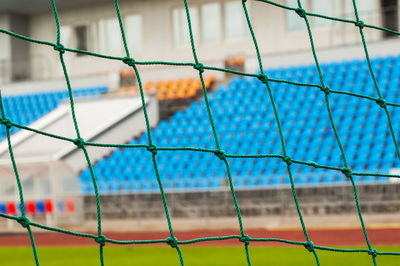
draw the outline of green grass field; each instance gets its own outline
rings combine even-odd
[[[163,265],[167,266],[172,265],[179,265],[178,255],[174,249],[167,247],[105,247],[105,265]],[[227,265],[231,266],[236,265],[246,265],[244,249],[240,247],[182,247],[185,265]],[[97,247],[44,247],[38,248],[38,252],[41,265],[49,266],[80,265],[90,266],[91,265],[99,265],[99,252]],[[313,256],[304,248],[292,247],[250,247],[250,254],[253,265],[315,265]],[[341,253],[322,251],[317,251],[322,265],[338,265],[342,266],[349,265],[372,265],[371,257],[367,254],[353,253]],[[0,248],[0,265],[9,266],[19,266],[34,265],[32,250],[29,248]],[[400,265],[400,256],[377,256],[378,265]],[[400,246],[376,246],[377,251],[400,251]]]

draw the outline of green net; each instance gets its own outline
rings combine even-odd
[[[68,138],[37,130],[29,127],[14,123],[6,117],[0,95],[1,124],[5,127],[9,153],[19,192],[21,216],[17,216],[0,213],[0,217],[17,221],[23,227],[28,231],[36,265],[40,264],[31,227],[35,227],[64,234],[93,239],[99,246],[100,265],[105,265],[103,250],[104,246],[108,243],[123,245],[134,244],[147,244],[164,243],[176,249],[180,264],[184,266],[184,257],[179,246],[195,243],[215,241],[230,239],[236,239],[243,243],[247,263],[251,266],[251,257],[249,251],[249,245],[253,242],[279,242],[303,247],[314,255],[316,265],[320,265],[317,251],[322,250],[336,252],[366,253],[370,255],[373,264],[377,265],[376,257],[384,255],[400,255],[400,252],[385,252],[374,249],[370,243],[360,207],[356,187],[353,176],[371,176],[400,177],[396,175],[356,172],[349,168],[343,148],[332,115],[329,98],[329,94],[343,94],[375,101],[385,112],[397,154],[400,160],[399,150],[387,106],[400,107],[400,104],[388,102],[383,98],[370,63],[370,59],[364,35],[364,28],[368,28],[388,32],[400,36],[400,32],[372,25],[365,24],[359,17],[355,0],[353,2],[355,20],[344,19],[307,12],[302,6],[301,1],[297,0],[297,7],[291,7],[271,1],[263,0],[258,1],[295,13],[303,19],[308,33],[311,49],[321,84],[310,84],[270,78],[265,74],[258,46],[246,5],[246,0],[242,1],[243,9],[256,52],[259,68],[259,74],[248,73],[203,65],[198,58],[192,31],[189,9],[187,0],[182,1],[185,8],[194,63],[155,61],[137,61],[132,57],[128,48],[124,32],[124,28],[117,0],[115,0],[115,8],[119,23],[126,57],[117,57],[64,47],[60,41],[60,24],[55,1],[51,0],[51,4],[57,31],[55,43],[30,38],[0,28],[0,32],[23,40],[52,47],[58,52],[60,63],[62,67],[69,94],[69,101],[76,135],[75,139]],[[12,126],[50,137],[73,143],[83,152],[89,168],[94,188],[97,211],[97,234],[87,234],[51,227],[30,221],[26,216],[22,186],[10,139],[10,130]],[[81,138],[79,128],[76,117],[70,81],[66,68],[64,58],[64,52],[78,53],[113,60],[119,60],[133,68],[137,78],[147,130],[148,144],[125,144],[127,145],[88,142]],[[157,179],[170,235],[167,239],[121,241],[108,238],[102,234],[101,209],[98,187],[86,146],[147,149],[152,154],[152,161]],[[157,165],[157,151],[178,151],[180,150],[213,153],[217,159],[222,160],[226,167],[229,185],[237,215],[240,235],[230,235],[219,237],[207,237],[181,241],[175,238],[166,198]],[[204,101],[212,130],[215,143],[215,149],[202,149],[190,147],[159,147],[153,144],[140,75],[137,65],[154,65],[156,64],[186,67],[192,67],[198,71],[203,90]],[[264,84],[272,105],[278,129],[282,150],[282,154],[267,154],[247,155],[229,154],[221,149],[204,83],[203,74],[205,70],[219,71],[256,78]],[[227,158],[278,158],[286,163],[293,198],[304,235],[306,241],[294,241],[276,238],[254,238],[246,235],[237,201]],[[316,245],[312,242],[307,231],[296,193],[291,165],[299,164],[311,167],[328,169],[341,172],[350,180],[353,189],[356,208],[367,247],[363,249],[350,249],[338,248]],[[312,87],[319,88],[323,94],[331,126],[342,155],[343,167],[337,167],[293,159],[287,154],[280,121],[274,99],[270,86],[270,82],[279,82],[304,87]],[[338,22],[352,24],[358,27],[368,67],[376,89],[376,98],[364,95],[343,91],[332,90],[325,84],[314,45],[313,37],[308,17],[317,17]]]

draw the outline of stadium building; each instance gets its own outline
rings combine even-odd
[[[135,56],[135,60],[148,61],[172,61],[189,62],[193,61],[189,40],[185,11],[180,1],[121,1],[121,14],[124,21],[128,46]],[[226,57],[241,55],[246,57],[246,64],[252,70],[256,70],[254,49],[240,1],[191,1],[190,6],[191,19],[196,48],[203,62],[209,65],[222,66]],[[112,1],[94,1],[59,1],[58,5],[61,27],[61,42],[67,47],[116,56],[124,56],[124,52],[117,19]],[[261,54],[269,58],[289,53],[296,55],[301,52],[309,52],[310,47],[305,25],[297,14],[255,1],[249,1],[248,9],[259,45]],[[49,47],[22,41],[11,36],[4,36],[1,55],[2,63],[1,79],[3,84],[23,80],[37,80],[63,78],[56,53],[49,53]],[[22,2],[4,1],[1,23],[2,28],[40,40],[55,42],[56,28],[48,1],[35,1],[35,6]],[[310,22],[318,49],[326,49],[360,43],[358,29],[351,25],[313,17]],[[121,68],[121,61],[107,61],[77,53],[66,54],[66,61],[70,75],[78,77],[117,73]],[[396,30],[398,22],[398,10],[396,1],[380,1],[366,0],[359,3],[358,11],[364,22],[373,25],[377,25]],[[310,12],[347,19],[354,19],[354,13],[351,1],[337,0],[326,3],[319,1],[303,1],[303,7]],[[175,68],[166,70],[153,67],[143,70],[144,79],[156,80],[162,78],[182,77]],[[375,42],[393,36],[388,33],[377,31],[366,31],[366,40]],[[288,65],[298,63],[276,58],[278,65]],[[285,1],[288,6],[296,6],[296,1]],[[276,60],[265,60],[265,64],[271,64]],[[184,76],[196,75],[188,71]],[[163,76],[154,77],[154,71]],[[341,57],[345,55],[335,55]]]
[[[373,261],[379,255],[369,240],[368,233],[379,234],[369,228],[397,228],[400,207],[399,162],[400,116],[400,75],[399,6],[396,0],[330,0],[245,1],[229,0],[210,1],[62,0],[54,1],[0,0],[0,89],[1,93],[0,148],[0,230],[17,236],[28,229],[33,247],[35,237],[46,239],[36,228],[51,230],[65,228],[70,232],[92,232],[84,236],[99,246],[103,265],[102,248],[114,239],[107,232],[148,232],[151,238],[136,244],[163,243],[177,249],[183,266],[183,258],[178,246],[217,239],[206,239],[207,234],[174,236],[174,232],[212,232],[226,238],[245,247],[247,262],[250,266],[248,247],[253,242],[274,241],[303,246],[313,253],[319,266],[316,244],[322,250],[332,242],[315,243],[306,230],[353,230],[354,235],[363,234],[355,244],[367,246],[361,251],[369,254]],[[254,229],[297,231],[305,234],[278,236],[272,241]],[[394,230],[391,234],[399,237],[400,231]],[[334,244],[346,245],[346,241]]]

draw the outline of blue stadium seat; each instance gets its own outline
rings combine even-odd
[[[235,77],[227,84],[221,85],[217,90],[209,94],[209,102],[221,147],[229,154],[282,154],[282,147],[274,113],[265,85],[255,78],[249,77],[241,78]],[[279,82],[271,82],[270,86],[275,102],[280,120],[287,153],[294,159],[306,161],[314,161],[320,164],[343,168],[344,162],[330,122],[323,94],[318,88],[297,86]],[[330,93],[329,97],[332,116],[346,156],[347,162],[354,171],[361,172],[379,171],[385,174],[398,163],[395,147],[388,129],[386,115],[375,101],[342,94]],[[169,152],[164,154],[160,152],[157,156],[159,172],[166,189],[182,190],[211,188],[216,190],[222,185],[221,179],[226,177],[226,170],[222,161],[212,154],[196,152]],[[133,155],[130,149],[122,149],[103,159],[95,165],[96,177],[109,185],[101,190],[105,193],[115,193],[118,189],[131,192],[146,191],[158,191],[153,167],[148,155]],[[186,110],[177,111],[169,120],[161,121],[158,126],[150,131],[156,146],[180,146],[215,149],[215,143],[206,109],[203,100],[192,103]],[[262,159],[244,159],[231,165],[231,173],[236,188],[289,186],[286,164],[276,158]],[[366,61],[356,59],[340,62],[325,63],[321,65],[326,85],[332,89],[365,95],[376,98],[377,92]],[[397,102],[400,97],[400,56],[387,56],[372,60],[372,66],[376,71],[378,83],[386,101]],[[327,170],[293,163],[291,169],[295,185],[319,185],[342,184],[350,181],[339,171]],[[57,105],[59,101],[68,97],[65,91],[54,95],[41,94],[23,98],[11,97],[6,100],[7,112],[14,110],[26,110],[25,106],[35,104],[44,107],[42,114]],[[271,77],[301,82],[320,83],[316,67],[311,65],[295,66],[265,70]],[[388,178],[368,176],[353,176],[356,183],[388,182]],[[92,193],[90,176],[85,170],[80,177],[83,193]],[[400,115],[394,109],[390,113],[395,132],[399,133]],[[80,90],[75,93],[79,98],[103,92],[106,88],[96,88],[96,92]],[[132,144],[147,144],[147,136],[144,134],[128,142]],[[34,120],[37,114],[32,114],[18,119],[25,122]],[[111,179],[118,184],[109,186]],[[2,128],[1,135],[6,132]]]
[[[365,183],[372,183],[376,182],[376,177],[374,176],[364,176],[363,181]]]
[[[322,183],[327,184],[331,184],[335,182],[335,176],[331,174],[328,173],[324,175],[322,179]]]

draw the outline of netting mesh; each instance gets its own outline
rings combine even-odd
[[[394,175],[352,171],[347,162],[345,152],[338,134],[332,114],[329,99],[329,94],[340,94],[367,99],[376,102],[386,115],[398,158],[400,158],[399,150],[387,106],[400,107],[400,104],[388,102],[383,98],[372,67],[364,35],[364,27],[400,35],[397,31],[372,25],[365,24],[359,17],[356,1],[353,1],[355,20],[344,19],[307,12],[299,0],[296,7],[287,6],[272,1],[262,0],[258,1],[295,13],[303,19],[306,27],[315,64],[319,78],[319,84],[311,84],[270,78],[265,74],[257,41],[246,6],[246,0],[242,1],[243,10],[255,49],[259,68],[259,74],[248,73],[203,65],[198,58],[193,37],[189,8],[187,0],[183,1],[186,13],[192,51],[194,62],[190,63],[155,61],[137,61],[132,57],[128,48],[118,2],[114,1],[126,55],[125,57],[117,57],[64,47],[60,41],[60,24],[55,1],[51,0],[51,5],[57,29],[56,43],[33,39],[2,29],[1,32],[23,40],[52,47],[58,52],[60,63],[62,67],[68,89],[70,106],[76,134],[76,139],[68,138],[33,129],[29,127],[14,123],[6,117],[0,95],[1,124],[5,127],[9,153],[16,180],[19,193],[21,216],[16,216],[0,213],[0,217],[17,221],[28,232],[36,265],[40,264],[31,227],[92,239],[99,245],[100,264],[104,265],[103,249],[107,242],[121,245],[134,244],[144,244],[165,243],[177,250],[180,265],[184,265],[184,257],[179,246],[200,242],[236,239],[243,244],[248,265],[252,265],[248,246],[253,242],[278,242],[305,247],[310,252],[314,255],[316,265],[320,265],[317,251],[322,250],[336,252],[345,252],[366,253],[370,255],[374,265],[378,265],[375,257],[383,255],[400,255],[398,252],[385,252],[374,249],[369,241],[358,198],[356,185],[353,176],[367,176],[400,177]],[[89,168],[94,189],[97,209],[97,234],[87,234],[46,226],[29,220],[26,215],[22,186],[10,139],[10,130],[12,126],[54,138],[73,143],[83,152]],[[64,57],[65,52],[79,53],[102,58],[121,61],[133,69],[137,77],[147,130],[148,144],[125,144],[127,145],[88,142],[81,138],[74,107],[74,101],[69,77],[65,66]],[[168,226],[170,236],[166,239],[121,241],[108,238],[102,234],[101,209],[98,187],[86,146],[147,149],[151,154]],[[221,160],[226,168],[227,177],[237,216],[240,234],[220,237],[207,237],[181,241],[175,238],[172,224],[164,191],[157,165],[157,151],[183,151],[181,150],[209,153],[215,155],[216,160]],[[157,64],[187,67],[192,67],[198,71],[203,90],[204,102],[206,107],[215,144],[215,149],[204,149],[189,147],[159,147],[153,142],[150,127],[138,65],[151,65]],[[244,155],[230,154],[221,149],[204,83],[203,74],[205,70],[220,71],[259,79],[265,86],[266,92],[271,102],[279,134],[283,154],[248,154]],[[227,158],[277,158],[286,164],[293,198],[304,235],[306,241],[294,241],[276,238],[254,238],[246,235],[238,202],[236,196],[229,165]],[[309,167],[327,169],[341,172],[350,180],[354,193],[355,204],[367,247],[363,249],[346,249],[315,245],[311,240],[307,231],[293,181],[292,164],[304,165]],[[310,87],[319,88],[324,96],[326,108],[336,141],[341,153],[342,167],[323,165],[313,162],[298,160],[290,157],[285,148],[285,142],[273,94],[270,87],[271,82],[285,83],[301,87]],[[355,25],[359,30],[361,40],[369,70],[376,90],[376,97],[343,91],[333,90],[326,86],[315,49],[312,33],[308,17],[317,17],[328,20]]]

